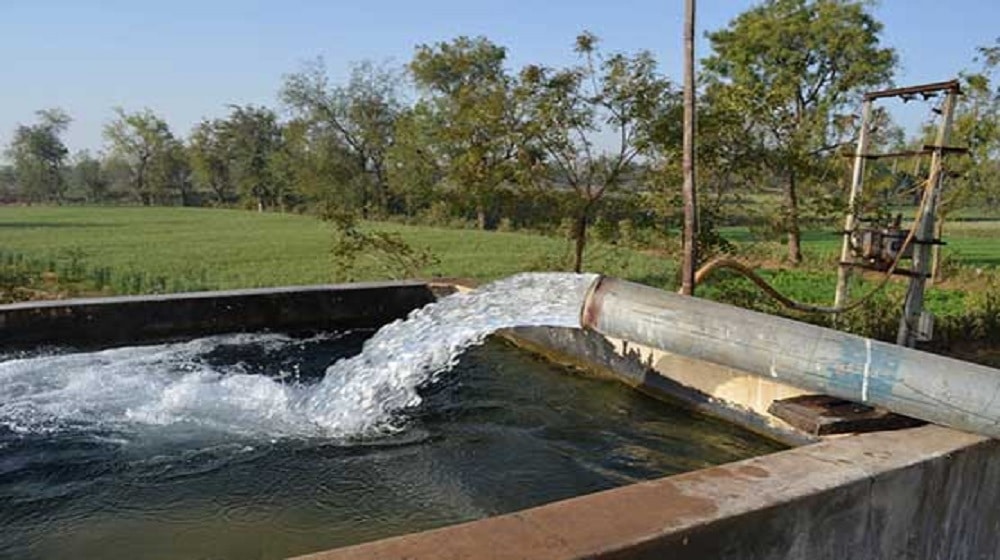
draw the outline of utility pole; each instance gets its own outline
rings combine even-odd
[[[695,285],[694,279],[697,262],[697,234],[698,230],[696,197],[695,160],[695,78],[694,55],[695,21],[695,0],[685,0],[684,45],[684,88],[683,101],[684,105],[683,126],[683,154],[682,159],[683,181],[682,194],[684,206],[683,257],[682,270],[681,295],[694,295]]]
[[[864,93],[860,131],[855,153],[848,212],[845,224],[835,299],[835,309],[842,309],[848,306],[848,281],[853,267],[909,276],[910,280],[897,338],[897,344],[913,347],[917,342],[931,337],[932,325],[931,320],[922,321],[925,284],[930,272],[931,247],[941,243],[936,237],[935,225],[943,175],[943,158],[945,154],[966,152],[964,148],[948,146],[957,97],[962,93],[958,80],[945,81]],[[897,158],[917,156],[914,174],[920,170],[920,157],[930,154],[931,158],[929,174],[917,214],[907,241],[900,245],[901,239],[891,235],[879,224],[860,228],[858,205],[863,188],[866,159],[892,158],[894,171]],[[924,145],[921,149],[896,152],[868,153],[874,101],[886,98],[901,98],[905,101],[919,96],[925,100],[937,97],[941,92],[945,93],[943,108],[936,110],[941,116],[935,145]],[[911,270],[897,269],[900,259],[909,258],[912,249],[913,266]],[[853,233],[861,234],[861,247],[852,247]]]
[[[873,100],[866,98],[863,102],[861,120],[854,162],[851,186],[849,196],[849,206],[845,224],[835,297],[834,307],[839,308],[847,304],[848,284],[851,273],[850,263],[852,254],[851,245],[851,238],[857,223],[859,198],[862,189],[865,167],[870,141],[870,124],[872,113]]]
[[[915,225],[913,270],[914,274],[910,279],[903,312],[898,331],[897,344],[912,347],[918,340],[919,331],[918,326],[923,309],[925,285],[930,272],[931,243],[934,243],[935,224],[943,174],[943,157],[948,147],[954,111],[959,93],[958,85],[948,90],[942,110],[942,117],[931,158],[929,178],[925,187],[927,191],[922,202],[920,221]]]

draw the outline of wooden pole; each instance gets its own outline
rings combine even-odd
[[[835,296],[834,307],[839,308],[847,302],[848,284],[851,272],[851,267],[843,263],[851,262],[851,235],[857,223],[859,198],[862,191],[865,163],[870,141],[870,135],[869,130],[872,111],[872,100],[867,99],[863,102],[862,109],[861,123],[856,150],[849,196],[849,205],[845,223],[843,240]]]
[[[695,0],[685,0],[685,17],[683,38],[684,46],[684,104],[683,127],[683,181],[682,194],[684,206],[683,257],[682,270],[681,295],[693,295],[695,288],[694,276],[697,263],[697,216],[695,166],[695,78],[694,55],[695,15]]]
[[[936,210],[942,182],[944,148],[949,141],[954,111],[959,91],[957,87],[947,92],[935,146],[930,165],[929,177],[925,188],[930,191],[923,197],[920,220],[915,225],[913,270],[916,274],[910,278],[904,309],[900,322],[896,344],[914,347],[918,339],[918,325],[923,308],[925,283],[930,270],[930,260],[931,254],[929,242],[934,238],[934,228],[937,215]]]

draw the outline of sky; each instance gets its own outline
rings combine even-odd
[[[447,40],[460,35],[483,35],[508,48],[511,68],[531,62],[555,66],[573,62],[572,39],[583,29],[596,33],[607,51],[652,50],[666,75],[681,82],[683,0],[487,0],[291,0],[273,1],[251,0],[0,0],[0,146],[6,146],[17,124],[33,122],[35,110],[61,106],[75,119],[65,137],[69,149],[99,151],[103,146],[101,131],[118,105],[129,111],[148,107],[164,117],[179,136],[186,136],[201,118],[224,116],[228,105],[252,103],[278,107],[277,94],[284,75],[297,70],[307,61],[322,55],[334,80],[345,77],[352,62],[367,60],[401,65],[409,60],[416,45]],[[972,66],[975,47],[992,43],[1000,34],[1000,3],[995,0],[882,0],[873,10],[884,24],[883,43],[897,49],[902,66],[895,79],[898,85],[943,81]],[[704,32],[721,28],[756,1],[750,0],[698,0],[698,57],[709,54]],[[896,118],[908,128],[916,128],[927,110],[909,105]]]

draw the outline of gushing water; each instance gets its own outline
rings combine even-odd
[[[0,363],[0,426],[25,433],[78,429],[124,434],[140,429],[204,430],[248,435],[350,438],[399,429],[406,418],[399,415],[421,403],[418,388],[453,367],[464,350],[499,329],[521,326],[578,327],[581,304],[595,275],[529,273],[507,278],[471,292],[449,296],[381,329],[366,342],[360,355],[333,363],[320,383],[306,384],[281,380],[283,371],[263,375],[246,372],[237,366],[219,368],[199,358],[222,344],[250,343],[280,346],[296,342],[280,335],[233,335],[205,338],[177,344],[123,348],[94,352],[7,360]]]

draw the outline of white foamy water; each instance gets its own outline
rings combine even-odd
[[[130,431],[137,428],[168,427],[250,435],[346,438],[399,429],[402,411],[420,404],[419,387],[454,366],[463,351],[499,329],[520,326],[578,327],[581,304],[595,275],[529,273],[507,278],[468,293],[455,294],[411,313],[409,318],[386,325],[367,341],[361,354],[330,365],[322,381],[309,385],[280,381],[285,372],[273,371],[270,375],[248,374],[238,366],[216,367],[199,358],[221,345],[256,344],[280,346],[297,342],[278,334],[250,334],[209,337],[182,343],[112,349],[103,351],[8,360],[0,363],[0,425],[19,432],[59,431],[68,429]]]

